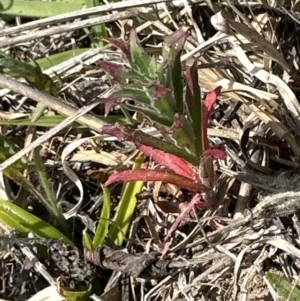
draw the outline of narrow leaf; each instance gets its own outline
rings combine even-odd
[[[149,83],[149,79],[143,74],[137,70],[131,69],[127,69],[122,72],[120,76],[125,79],[131,80],[134,84],[139,83],[145,84]]]
[[[139,150],[143,152],[145,155],[150,156],[158,163],[166,167],[172,171],[177,174],[194,180],[198,180],[199,178],[196,172],[195,171],[188,162],[181,158],[172,154],[163,152],[163,151],[147,146],[143,145],[141,145],[140,147],[139,145]]]
[[[87,231],[87,229],[84,229],[83,232],[83,245],[85,249],[89,250],[93,250],[93,242],[90,236]]]
[[[198,159],[183,149],[179,149],[172,144],[163,140],[149,135],[144,133],[143,132],[131,127],[122,126],[118,125],[104,125],[102,129],[102,133],[114,136],[118,138],[122,141],[131,141],[137,145],[145,145],[150,146],[157,149],[163,150],[164,152],[173,154],[184,159],[189,162],[194,166],[198,164]]]
[[[110,205],[111,203],[109,190],[104,186],[102,186],[104,196],[103,199],[103,207],[101,213],[101,214],[98,225],[95,232],[95,236],[93,242],[93,249],[96,249],[102,246],[107,234],[109,225],[110,223],[109,219],[110,217]]]
[[[271,284],[274,286],[279,295],[280,295],[287,300],[292,301],[296,301],[300,300],[300,290],[296,287],[287,281],[287,280],[280,276],[275,274],[275,273],[268,272],[266,275]]]
[[[182,66],[180,58],[187,37],[187,33],[188,27],[182,27],[170,35],[165,37],[164,41],[163,54],[164,59],[168,61],[167,70],[167,76],[166,83],[168,87],[172,89],[175,103],[173,105],[174,110],[179,113],[184,113],[183,94],[183,89]]]
[[[0,218],[1,222],[5,224],[9,227],[18,231],[24,235],[27,235],[31,232],[40,237],[55,239],[61,239],[64,243],[68,244],[72,244],[74,243],[65,236],[65,235],[55,228],[41,219],[9,201],[4,200],[0,200]]]
[[[113,240],[116,245],[122,245],[130,225],[137,203],[136,195],[141,192],[144,185],[143,181],[136,181],[131,183],[127,183],[123,194],[113,223],[109,231],[109,237]],[[137,169],[141,167],[143,163],[143,157],[138,157],[135,162],[133,169]]]
[[[130,170],[122,171],[112,175],[108,179],[105,184],[107,186],[115,182],[120,181],[128,182],[133,181],[145,181],[143,182],[152,181],[159,181],[176,185],[179,187],[184,188],[195,191],[205,191],[208,189],[204,185],[191,179],[165,171],[157,170],[141,169],[136,170]]]
[[[198,76],[197,61],[195,60],[192,66],[186,70],[185,74],[186,84],[186,89],[185,100],[187,108],[187,114],[194,132],[195,138],[196,136],[195,143],[195,148],[197,157],[200,157],[203,152],[202,147],[202,128],[201,130],[202,120],[201,121],[202,116],[201,93]]]
[[[133,28],[130,32],[130,49],[131,65],[133,69],[137,70],[142,74],[152,79],[154,79],[156,75],[156,74],[151,73],[153,72],[153,67],[151,67],[151,57],[147,54],[145,52],[141,46],[139,44],[137,40],[138,40],[136,33],[136,32]]]
[[[195,194],[194,196],[185,209],[176,219],[169,230],[167,235],[164,241],[164,243],[162,251],[161,250],[162,256],[166,254],[169,248],[171,241],[173,233],[177,230],[180,225],[184,224],[188,217],[189,217],[191,210],[192,212],[193,207],[197,206],[201,201],[203,203],[201,207],[204,209],[209,207],[211,206],[211,202],[210,200],[204,201],[202,201],[201,196],[200,194]]]
[[[171,137],[173,142],[177,147],[186,149],[188,152],[196,156],[197,156],[195,145],[196,137],[195,137],[193,129],[189,121],[187,120],[185,115],[178,113],[177,112],[174,116],[173,124],[171,128],[172,132],[172,136]]]
[[[154,110],[150,105],[149,107],[143,106],[139,106],[133,105],[127,102],[124,102],[126,103],[122,106],[124,107],[130,111],[135,112],[140,112],[145,115],[144,116],[148,118],[153,122],[157,123],[163,126],[170,127],[172,124],[172,119],[168,118],[170,117],[163,114],[162,114],[154,108]]]
[[[110,62],[100,61],[102,62],[98,62],[97,65],[98,67],[106,72],[111,76],[118,82],[120,82],[124,81],[124,78],[122,76],[122,72],[126,71],[125,70],[125,67],[122,65]]]
[[[45,197],[47,201],[51,207],[52,210],[49,213],[53,215],[56,220],[65,233],[67,233],[69,228],[66,220],[63,215],[61,210],[57,203],[54,193],[49,180],[49,176],[47,176],[46,169],[43,161],[40,154],[40,147],[38,147],[34,149],[34,155],[36,171],[37,176],[45,194]]]
[[[213,110],[214,106],[221,91],[221,87],[220,86],[215,89],[207,94],[204,102],[202,108],[202,143],[203,149],[204,151],[208,149],[209,148],[208,133],[207,135],[208,120]]]
[[[31,1],[15,0],[13,1],[1,1],[1,7],[6,6],[4,10],[1,10],[1,14],[11,16],[17,16],[35,18],[42,18],[60,15],[61,14],[68,13],[68,14],[74,11],[80,10],[84,8],[84,1],[80,0],[72,0],[72,2],[66,1],[52,1],[54,2],[46,1]],[[6,3],[8,5],[2,5]]]
[[[122,88],[117,91],[113,94],[114,97],[123,98],[128,98],[139,102],[145,105],[151,105],[151,104],[154,100],[153,101],[154,90],[153,92],[147,89],[143,89],[128,87],[124,88]]]
[[[220,160],[225,160],[226,158],[226,152],[224,147],[219,145],[220,146],[215,146],[210,148],[203,153],[202,157],[205,158],[209,157],[213,159]]]

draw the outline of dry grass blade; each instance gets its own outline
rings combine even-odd
[[[2,163],[0,165],[0,171],[2,171],[14,163],[28,153],[38,146],[42,145],[41,144],[49,139],[66,127],[72,123],[92,109],[99,104],[96,102],[80,109],[73,115],[72,115],[65,119],[65,120],[49,131],[42,136],[38,138],[33,142],[25,148],[24,148],[20,151]]]
[[[114,22],[120,20],[129,18],[133,16],[133,14],[129,12],[120,12],[122,13],[113,14],[99,17],[91,18],[87,20],[75,22],[71,24],[56,26],[25,35],[22,35],[10,38],[6,38],[5,40],[0,41],[0,47],[2,48],[30,41],[36,39],[38,39],[64,33],[69,32],[91,26],[105,23]]]
[[[67,116],[76,115],[78,110],[64,103],[50,95],[40,91],[36,90],[21,83],[10,78],[0,74],[0,84],[22,95],[26,96],[51,108],[63,115]],[[97,131],[102,127],[105,122],[101,121],[93,116],[83,116],[77,119],[80,122],[82,122]],[[96,104],[91,105],[96,107]]]
[[[19,33],[23,31],[31,30],[36,28],[68,21],[73,20],[78,18],[82,18],[102,13],[111,12],[115,10],[125,10],[132,7],[136,7],[159,4],[167,3],[174,6],[184,6],[181,2],[170,0],[129,0],[131,1],[126,1],[111,3],[95,7],[90,8],[86,8],[83,10],[78,11],[59,15],[30,22],[13,27],[5,29],[0,32],[0,36],[5,36]],[[203,2],[203,0],[196,0],[194,4]]]

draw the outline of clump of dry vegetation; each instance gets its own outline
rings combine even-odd
[[[15,1],[2,9],[2,29],[0,33],[0,95],[0,178],[1,272],[0,297],[6,300],[40,300],[44,298],[74,300],[231,300],[299,300],[298,278],[300,266],[299,177],[300,158],[299,51],[300,7],[298,1],[203,1],[126,1],[101,4],[87,1],[85,10],[81,1],[74,1],[73,7],[64,2]]]

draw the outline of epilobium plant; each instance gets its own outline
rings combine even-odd
[[[220,87],[207,94],[204,102],[201,101],[201,93],[198,81],[197,61],[183,73],[180,57],[187,37],[187,28],[181,28],[165,38],[163,49],[163,61],[159,66],[155,59],[146,54],[138,43],[135,31],[131,30],[129,42],[125,42],[115,39],[109,39],[110,42],[124,53],[129,62],[130,68],[109,62],[100,62],[99,67],[106,71],[116,81],[120,84],[120,88],[110,97],[106,101],[106,114],[114,104],[118,104],[126,110],[133,110],[142,113],[146,119],[162,133],[164,140],[152,137],[134,128],[112,125],[104,126],[103,132],[117,137],[122,140],[133,141],[138,149],[164,167],[164,169],[156,170],[142,169],[119,172],[110,176],[105,185],[118,181],[159,181],[171,183],[194,192],[194,197],[191,203],[201,204],[202,208],[210,207],[214,191],[214,171],[212,159],[224,159],[226,155],[222,146],[210,147],[207,132],[208,120],[221,89]],[[134,100],[134,105],[128,101],[120,102],[121,99]]]

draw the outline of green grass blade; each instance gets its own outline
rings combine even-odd
[[[78,49],[74,49],[55,54],[37,60],[36,62],[40,67],[43,70],[45,70],[52,67],[64,62],[83,53],[84,53],[91,49],[89,48],[82,48]]]
[[[41,237],[53,239],[61,239],[64,243],[73,245],[73,242],[69,239],[61,232],[57,229],[41,219],[9,201],[5,200],[0,200],[0,221],[10,228],[16,230],[22,234],[22,235],[27,236],[31,232],[35,234],[36,236]]]
[[[126,184],[125,189],[120,202],[118,210],[114,219],[114,224],[112,224],[109,233],[109,237],[113,240],[115,244],[121,246],[125,238],[124,236],[127,232],[129,228],[132,218],[134,212],[136,207],[137,201],[136,196],[142,189],[144,184],[143,181],[137,181],[135,182],[131,182]],[[136,169],[140,168],[143,162],[143,158],[138,156],[132,169]]]
[[[110,203],[111,205],[110,193],[108,189],[106,187],[102,186],[104,196],[103,201],[103,207],[101,212],[101,216],[97,227],[96,229],[94,238],[93,243],[93,249],[96,249],[102,246],[103,243],[107,234],[110,222],[109,220],[110,216]]]
[[[92,249],[93,251],[93,242],[89,234],[88,233],[87,229],[84,229],[83,232],[83,245],[85,249],[86,247],[86,249],[91,251]]]
[[[198,82],[199,80],[198,76],[197,61],[195,60],[194,64],[189,68],[185,72],[186,87],[185,96],[185,102],[187,110],[187,115],[193,129],[194,134],[196,138],[194,142],[195,144],[196,154],[199,159],[203,152],[202,145],[202,111],[201,94],[201,90],[200,86]]]
[[[285,298],[287,300],[292,301],[296,301],[300,300],[300,290],[286,280],[282,277],[273,273],[269,272],[266,274],[267,278],[274,287],[278,294]]]
[[[94,32],[90,32],[88,33],[91,40],[96,47],[100,47],[104,46],[104,44],[102,40],[103,37],[107,37],[108,36],[106,26],[105,24],[103,24],[93,25],[92,30]],[[99,0],[85,0],[86,6],[88,8],[99,6],[101,4]],[[88,31],[88,29],[85,30]]]
[[[58,124],[63,121],[66,117],[59,115],[55,115],[57,116],[42,116],[37,120],[33,121],[29,118],[25,118],[10,120],[1,120],[0,118],[0,125],[4,125],[31,126],[52,127],[56,126]],[[118,123],[124,125],[131,125],[134,123],[129,121],[129,118],[127,118],[121,115],[113,115],[105,117],[104,115],[96,115],[97,118],[111,124]],[[72,122],[72,127],[81,127],[83,128],[86,127],[76,122],[74,122],[73,124]]]
[[[49,213],[52,214],[54,213],[54,217],[58,223],[65,233],[67,233],[68,229],[68,225],[60,209],[57,204],[57,201],[54,194],[48,179],[48,177],[46,173],[45,167],[40,155],[40,148],[38,147],[34,149],[34,154],[36,170],[38,177],[40,183],[45,193],[46,199],[49,202],[52,209]]]

